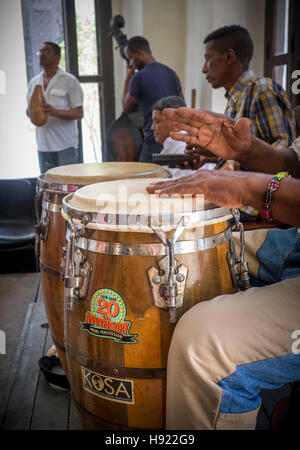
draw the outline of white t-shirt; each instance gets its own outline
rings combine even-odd
[[[169,136],[164,142],[164,146],[162,152],[161,150],[161,154],[183,154],[185,150],[186,146],[186,143],[181,141],[177,141],[173,139]],[[172,178],[177,178],[188,175],[195,174],[196,170],[184,169],[183,170],[176,168],[168,168],[168,170],[170,170],[172,174]],[[206,163],[198,170],[207,169],[205,170],[210,170],[214,168],[216,164],[212,163]]]
[[[28,106],[36,85],[41,85],[46,101],[56,109],[69,110],[78,107],[83,106],[83,92],[79,82],[73,75],[58,68],[56,73],[49,83],[46,90],[44,90],[43,81],[43,72],[31,79],[29,83],[27,95],[27,100]],[[77,120],[65,120],[60,118],[48,116],[46,124],[40,127],[36,127],[36,138],[38,151],[43,152],[60,151],[70,147],[74,147],[78,148],[78,131]]]

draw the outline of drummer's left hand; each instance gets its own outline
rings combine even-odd
[[[212,153],[216,156],[229,160],[242,161],[249,156],[253,142],[253,136],[250,130],[250,120],[247,118],[242,118],[236,121],[223,115],[190,108],[182,107],[183,108],[173,109],[166,108],[163,112],[163,116],[172,122],[172,130],[170,135],[173,139],[191,144],[203,154],[203,149]]]

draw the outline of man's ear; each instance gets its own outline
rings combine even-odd
[[[234,49],[228,48],[230,49],[227,49],[225,53],[226,59],[227,64],[231,64],[235,62],[237,59],[236,53]]]

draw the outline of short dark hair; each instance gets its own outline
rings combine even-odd
[[[139,50],[142,50],[149,53],[151,52],[149,43],[144,37],[140,36],[135,36],[131,38],[130,38],[127,43],[127,48],[128,46],[129,51],[136,52]]]
[[[162,112],[164,109],[168,108],[172,108],[176,109],[180,107],[184,107],[187,105],[186,104],[182,97],[176,96],[168,96],[162,98],[155,103],[152,107],[152,111],[154,110],[158,110]]]
[[[249,33],[248,30],[238,25],[233,25],[229,26],[225,26],[218,29],[209,34],[204,40],[204,44],[210,41],[214,40],[214,47],[219,53],[224,53],[230,48],[234,50],[238,59],[242,64],[249,63],[252,57],[253,53],[253,42]]]
[[[44,44],[49,45],[51,45],[53,49],[55,54],[60,56],[61,54],[61,49],[59,45],[54,42],[49,41],[45,41]]]

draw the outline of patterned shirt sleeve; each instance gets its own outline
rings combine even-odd
[[[262,139],[268,142],[273,146],[277,148],[286,148],[291,145],[296,136],[295,135],[295,123],[293,113],[290,107],[287,95],[279,85],[272,80],[268,80],[268,83],[257,86],[256,113],[256,124]]]

